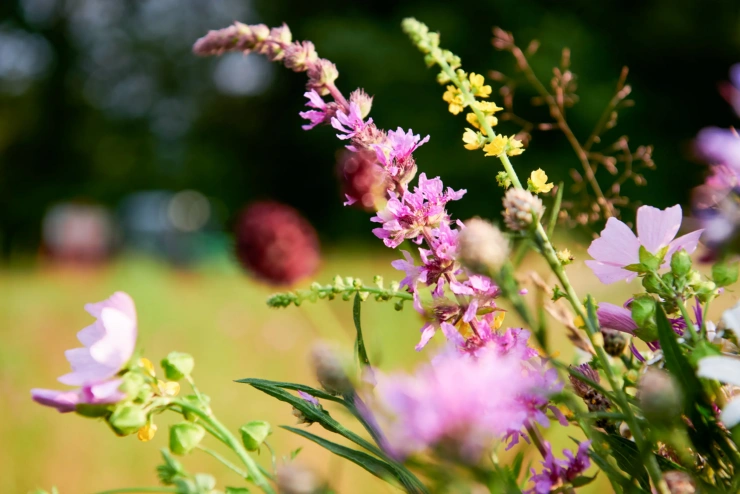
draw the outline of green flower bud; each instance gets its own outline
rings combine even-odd
[[[671,271],[678,279],[687,275],[691,269],[692,265],[691,256],[683,249],[673,254],[670,263]]]
[[[177,381],[186,376],[190,375],[194,367],[194,360],[192,356],[188,354],[179,352],[170,352],[166,358],[161,361],[161,365],[165,373],[166,378],[173,381]]]
[[[734,283],[738,280],[738,262],[728,264],[728,263],[721,262],[716,264],[712,268],[712,278],[715,284],[719,287],[723,287],[728,286]]]
[[[673,376],[666,371],[650,368],[640,379],[638,387],[638,400],[644,416],[650,422],[662,425],[670,425],[679,420],[683,409],[683,395],[679,385]]]
[[[631,303],[631,309],[632,319],[640,326],[648,325],[654,317],[655,313],[655,302],[653,298],[649,296],[637,296]]]
[[[651,273],[642,278],[642,284],[645,289],[648,293],[652,293],[656,294],[659,293],[662,289],[659,278],[654,274]]]
[[[128,372],[122,377],[123,381],[120,389],[128,396],[134,398],[134,401],[141,402],[147,402],[152,395],[152,388],[144,375],[139,372]]]
[[[170,451],[174,454],[181,455],[185,455],[198,445],[205,435],[205,429],[200,425],[189,422],[181,422],[170,427],[169,442]]]
[[[248,451],[257,451],[265,440],[270,433],[271,435],[271,427],[269,423],[265,421],[261,421],[252,421],[241,427],[240,430],[243,444]]]
[[[97,405],[80,403],[76,405],[75,412],[79,415],[89,418],[97,418],[104,417],[110,413],[110,405],[100,404]]]
[[[108,423],[117,435],[122,436],[128,435],[136,432],[147,423],[147,415],[141,406],[133,405],[121,405],[114,411],[108,419]]]

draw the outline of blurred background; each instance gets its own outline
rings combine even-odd
[[[272,312],[262,302],[273,289],[244,275],[234,260],[231,231],[239,211],[251,201],[269,199],[287,203],[301,212],[317,229],[324,260],[315,278],[326,283],[337,272],[371,279],[375,273],[398,279],[388,264],[394,258],[372,234],[367,212],[342,207],[335,162],[340,145],[330,128],[301,131],[305,78],[254,55],[201,59],[190,54],[194,40],[237,19],[246,23],[289,24],[295,39],[312,39],[320,55],[335,62],[341,75],[336,84],[346,94],[358,86],[376,97],[371,117],[382,128],[404,127],[432,138],[415,155],[421,171],[442,176],[446,185],[469,190],[465,200],[450,206],[455,217],[499,217],[500,194],[490,160],[461,148],[463,118],[449,115],[434,76],[398,27],[402,18],[413,15],[442,33],[442,44],[461,57],[467,71],[513,73],[512,59],[490,46],[492,25],[511,31],[522,47],[535,37],[543,43],[532,63],[541,79],[548,81],[564,47],[570,47],[581,99],[568,115],[575,134],[587,136],[612,94],[622,66],[629,65],[635,107],[625,109],[610,137],[629,135],[631,144],[654,144],[657,169],[646,173],[648,187],[624,187],[624,194],[660,207],[687,202],[692,187],[700,183],[706,169],[690,155],[691,138],[705,125],[735,125],[734,113],[717,91],[730,65],[740,61],[740,4],[731,0],[667,0],[596,2],[581,0],[416,1],[278,0],[5,0],[0,3],[0,336],[0,416],[0,492],[16,493],[57,484],[62,494],[91,492],[122,485],[155,484],[153,468],[166,434],[145,445],[132,438],[116,439],[103,427],[32,405],[28,388],[53,387],[56,376],[66,371],[62,350],[75,346],[74,333],[90,322],[81,307],[123,289],[134,297],[140,310],[140,345],[155,362],[173,348],[195,354],[200,379],[231,426],[260,417],[291,424],[290,410],[230,380],[247,376],[309,381],[304,351],[318,335],[348,341],[349,307],[342,303]],[[387,368],[412,365],[419,357],[411,352],[420,322],[411,310],[396,314],[391,305],[369,303],[364,315],[376,356]],[[570,182],[569,169],[578,165],[562,134],[534,132],[532,148],[516,161],[525,174],[541,166],[556,181]],[[363,473],[348,464],[338,484],[346,492],[383,492]],[[337,472],[340,465],[319,452],[305,460],[324,470]],[[527,108],[528,92],[522,91],[522,114],[547,120],[543,108]],[[285,452],[304,443],[281,432],[275,443]],[[580,288],[590,288],[594,277],[573,265]],[[204,468],[216,468],[207,459],[193,461]]]

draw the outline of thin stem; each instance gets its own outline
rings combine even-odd
[[[221,435],[216,437],[221,440],[237,454],[247,468],[251,480],[265,492],[269,494],[275,494],[274,490],[260,470],[257,464],[248,454],[241,443],[233,436],[229,430],[214,417],[195,406],[182,400],[175,400],[173,403],[177,404],[183,409],[188,411],[195,415],[208,424]]]
[[[192,389],[194,393],[198,399],[201,403],[205,403],[204,402],[203,398],[199,390],[195,384],[194,380],[191,375],[187,374],[185,377]]]
[[[544,460],[547,456],[547,451],[544,445],[544,440],[541,435],[538,429],[531,422],[527,422],[526,429],[533,443],[537,448]]]
[[[241,477],[245,479],[249,477],[247,473],[236,466],[221,455],[217,452],[208,448],[198,445],[197,448],[209,455],[213,457],[227,467],[236,473]]]
[[[342,106],[347,110],[349,109],[349,103],[338,88],[332,83],[326,86],[327,89],[333,98],[334,98],[335,102]]]
[[[264,443],[271,455],[271,462],[274,474],[278,473],[277,472],[276,461],[276,456],[274,451],[270,444],[266,441],[264,441]]]

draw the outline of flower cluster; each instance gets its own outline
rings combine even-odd
[[[570,483],[589,468],[591,462],[587,452],[592,441],[585,441],[580,443],[575,455],[569,450],[562,450],[567,460],[556,459],[553,454],[550,444],[546,442],[543,445],[546,452],[543,464],[542,472],[538,473],[532,468],[532,476],[530,480],[534,483],[534,487],[526,492],[526,494],[547,494],[567,483]]]

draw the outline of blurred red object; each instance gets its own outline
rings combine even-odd
[[[298,211],[287,205],[271,201],[255,202],[248,206],[240,213],[235,227],[236,243],[236,254],[243,267],[265,282],[276,285],[291,284],[304,277],[311,275],[317,270],[320,261],[319,242],[314,228]]]
[[[47,256],[55,262],[67,264],[89,264],[96,263],[106,260],[110,255],[113,247],[114,233],[113,221],[109,212],[101,206],[89,204],[67,203],[62,203],[54,206],[47,212],[43,220],[42,232],[44,251]]]

